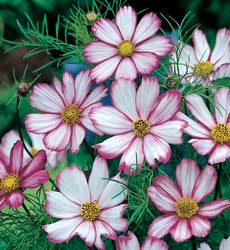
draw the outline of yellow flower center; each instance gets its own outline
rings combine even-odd
[[[230,142],[230,126],[226,124],[224,124],[220,123],[216,125],[211,129],[210,134],[214,142],[222,144],[229,142]]]
[[[40,150],[33,148],[31,148],[30,152],[32,156],[35,156],[38,152]]]
[[[194,74],[196,75],[200,75],[206,77],[210,75],[213,71],[213,69],[214,65],[209,61],[201,61],[201,62],[195,65]]]
[[[73,125],[80,122],[80,117],[81,111],[79,107],[74,104],[69,104],[71,105],[66,106],[61,114],[62,120],[63,122],[68,124]]]
[[[118,51],[121,57],[127,57],[131,56],[134,52],[135,50],[135,45],[130,41],[126,40],[122,42],[118,45]]]
[[[12,174],[11,173],[7,174],[3,179],[0,179],[0,194],[8,194],[19,188],[19,176],[16,174]]]
[[[94,221],[98,219],[101,212],[101,208],[99,206],[96,201],[88,201],[90,202],[86,202],[81,205],[81,215],[85,220],[90,221]]]
[[[189,219],[194,215],[196,214],[199,209],[199,207],[196,201],[192,198],[188,198],[182,197],[184,198],[179,199],[176,204],[176,211],[177,215],[181,218]]]
[[[135,121],[133,121],[133,128],[132,126],[134,134],[138,137],[142,137],[150,132],[151,128],[151,127],[149,123],[146,119],[139,119]]]
[[[93,22],[97,20],[98,16],[95,12],[91,11],[93,12],[88,12],[86,15],[86,17],[89,22]]]

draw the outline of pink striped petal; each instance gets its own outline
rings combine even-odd
[[[192,235],[191,230],[189,227],[188,220],[186,219],[181,219],[171,228],[170,233],[170,234],[174,241],[178,242],[182,242],[187,240],[187,239],[191,238]]]
[[[136,44],[140,43],[150,38],[151,37],[160,29],[161,21],[157,16],[155,13],[151,12],[144,15],[137,26],[136,30],[133,37],[132,41]]]
[[[42,134],[49,132],[55,129],[60,125],[62,121],[60,115],[61,114],[27,114],[25,118],[25,126],[28,131],[33,133]]]
[[[148,229],[148,236],[154,236],[158,238],[162,238],[163,237],[169,233],[171,229],[179,220],[178,216],[174,214],[167,214],[160,216],[153,220],[153,221],[150,225]]]
[[[140,44],[135,48],[135,52],[150,52],[156,54],[156,55],[161,57],[166,55],[172,51],[173,46],[171,42],[170,38],[169,38],[165,36],[161,35],[149,39]]]
[[[120,79],[116,80],[118,81],[114,81],[111,87],[111,96],[112,102],[114,107],[129,117],[129,119],[133,120],[138,119],[138,115],[136,107],[136,86],[135,82],[129,79],[125,79],[124,78]]]
[[[200,171],[198,166],[195,161],[190,159],[184,158],[177,167],[176,170],[176,177],[178,185],[179,186],[183,197],[192,197],[193,190],[195,186],[197,180],[200,174]]]
[[[119,9],[116,15],[116,23],[119,29],[124,40],[128,40],[130,41],[132,37],[136,27],[137,20],[137,16],[135,11],[132,7],[128,6],[124,6]]]
[[[128,231],[128,235],[127,237],[122,235],[119,236],[116,241],[116,250],[127,250],[131,249],[136,250],[140,250],[140,246],[138,241],[135,235],[130,231]]]
[[[229,208],[230,208],[230,201],[226,199],[217,199],[217,200],[210,202],[207,203],[201,206],[198,212],[198,215],[203,217],[206,218],[211,218],[215,217],[226,209]]]
[[[20,185],[21,187],[26,189],[27,188],[33,188],[37,187],[46,182],[49,180],[49,174],[48,172],[44,170],[41,170],[36,172],[31,174],[32,175],[27,176],[22,179],[21,178]]]
[[[227,144],[216,144],[216,145],[212,150],[209,157],[208,161],[210,164],[214,164],[222,162],[225,162],[230,156],[230,146]]]
[[[51,224],[45,225],[43,225],[43,229],[48,233],[47,238],[47,239],[53,243],[58,243],[67,242],[74,236],[73,232],[78,225],[83,222],[83,218],[79,216],[79,217],[72,218],[68,219],[64,219]]]
[[[105,43],[103,42],[95,41],[87,44],[84,48],[84,56],[87,62],[94,64],[96,64],[108,59],[109,58],[117,55],[118,53],[118,49],[114,46]]]
[[[102,18],[98,20],[92,25],[92,31],[94,36],[100,41],[102,41],[109,44],[117,46],[120,42],[122,42],[121,34],[118,27],[115,23],[110,20],[106,18]]]
[[[81,125],[77,124],[76,124],[72,126],[72,128],[70,140],[70,152],[73,154],[77,153],[79,150],[84,138],[85,138],[86,131],[85,130]]]
[[[71,201],[72,201],[78,205],[80,205],[90,200],[90,195],[86,177],[82,170],[78,168],[73,164],[69,167],[65,168],[59,172],[56,178],[56,182],[59,189],[62,194],[67,198]]]
[[[211,229],[211,225],[210,221],[204,218],[194,215],[189,221],[191,230],[193,235],[197,237],[206,237],[210,231]]]
[[[2,196],[0,198],[0,209],[2,209],[7,205],[6,202],[8,196],[6,195]]]
[[[203,99],[198,95],[196,94],[191,94],[186,96],[186,102],[187,106],[192,114],[194,115],[197,120],[201,122],[204,126],[209,128],[210,130],[215,124],[215,122]]]
[[[214,167],[210,166],[206,166],[202,171],[200,175],[197,180],[196,184],[193,191],[194,192],[193,197],[198,203],[205,199],[214,189],[218,178],[217,173]]]
[[[114,230],[119,231],[126,231],[128,228],[128,221],[127,219],[122,217],[128,205],[129,204],[123,204],[118,206],[112,207],[102,211],[100,215],[99,219],[102,220],[112,227]]]
[[[135,138],[132,131],[131,133],[126,133],[108,138],[104,142],[94,145],[93,148],[98,150],[99,154],[103,156],[104,158],[108,159],[112,159],[120,155],[121,154],[131,145]]]
[[[71,135],[71,126],[67,124],[63,123],[60,125],[55,129],[47,134],[44,138],[44,143],[47,149],[60,152],[66,149],[69,143]]]
[[[91,70],[90,77],[91,79],[96,81],[98,83],[104,82],[110,78],[113,74],[117,68],[121,60],[121,57],[119,56],[114,56],[102,62],[97,65]]]
[[[154,106],[154,108],[148,120],[153,125],[165,122],[172,118],[179,110],[181,101],[181,95],[180,91],[176,90],[169,90],[161,95],[158,100]]]
[[[14,144],[14,145],[12,149],[10,154],[9,169],[10,173],[17,174],[19,173],[21,168],[22,168],[23,158],[23,142],[19,140]]]
[[[215,103],[215,116],[217,123],[222,123],[226,124],[227,123],[227,119],[230,113],[230,88],[221,88],[215,95],[214,99]]]
[[[79,206],[68,199],[61,193],[59,192],[51,191],[47,190],[46,193],[45,209],[47,214],[50,216],[57,218],[70,218],[75,217],[80,215],[80,206]]]
[[[73,103],[74,98],[75,94],[74,81],[73,77],[69,72],[65,72],[65,74],[64,72],[62,77],[63,85],[63,92],[65,100],[65,105],[69,105],[69,104]]]
[[[131,80],[136,79],[137,77],[137,72],[138,70],[133,60],[128,57],[124,58],[122,58],[116,70],[115,75],[115,79],[123,78],[127,78]]]
[[[108,183],[109,176],[108,167],[107,161],[105,159],[98,156],[97,156],[94,161],[93,166],[89,179],[89,187],[91,200],[98,200],[107,183]]]
[[[213,80],[215,80],[219,78],[230,77],[230,63],[225,63],[227,64],[223,64],[218,67],[215,71],[213,76]]]
[[[156,55],[156,54],[148,52],[137,52],[132,55],[132,59],[134,63],[139,74],[143,75],[147,75],[149,74],[159,66],[160,61],[159,56]]]
[[[143,243],[141,249],[142,250],[168,250],[168,248],[167,244],[163,241],[155,237],[148,237]]]
[[[30,96],[30,104],[35,108],[41,111],[43,111],[49,113],[58,113],[63,109],[64,105],[64,103],[61,97],[54,88],[53,88],[47,84],[37,84],[33,86],[32,92]]]
[[[142,77],[142,82],[138,89],[136,98],[137,108],[138,112],[140,117],[145,118],[147,119],[151,111],[153,106],[156,102],[160,92],[160,87],[158,81],[156,77],[144,77],[146,76]]]
[[[144,154],[147,162],[151,165],[149,166],[155,166],[156,164],[155,160],[157,160],[161,162],[166,163],[170,160],[171,154],[171,149],[167,142],[155,135],[149,134],[148,134],[144,136],[143,145]]]
[[[24,200],[24,195],[21,191],[17,190],[14,191],[7,195],[6,205],[10,206],[8,207],[16,208],[20,207],[23,204]]]
[[[0,159],[0,179],[4,178],[6,176],[9,171],[6,164],[1,160],[3,159]]]
[[[210,139],[192,139],[188,141],[188,142],[192,144],[192,145],[199,154],[204,155],[209,154],[213,149],[216,143],[214,142]]]
[[[89,114],[91,121],[92,119],[93,124],[96,128],[109,135],[111,135],[125,133],[132,131],[132,124],[130,120],[124,115],[120,112],[114,108],[109,106],[107,107],[92,108]]]
[[[62,98],[64,100],[63,85],[61,81],[56,77],[54,77],[53,80],[54,87],[57,92]]]
[[[194,46],[195,53],[198,60],[199,61],[207,61],[209,59],[210,53],[211,52],[210,47],[207,41],[206,35],[200,30],[199,29],[195,29],[195,30],[192,37]]]

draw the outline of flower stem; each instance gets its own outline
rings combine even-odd
[[[216,200],[218,196],[218,193],[221,197],[221,192],[220,181],[222,170],[222,164],[220,163],[216,165],[216,168],[218,177],[215,190],[214,194],[214,198],[212,199]]]
[[[94,156],[95,157],[92,149],[86,140],[85,138],[83,142],[84,143],[92,159],[94,160]]]
[[[30,218],[32,219],[31,213],[29,211],[25,204],[23,202],[22,206],[25,211]]]

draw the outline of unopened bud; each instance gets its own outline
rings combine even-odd
[[[22,82],[22,84],[21,82],[18,86],[18,92],[23,95],[25,95],[29,92],[30,88],[29,84],[27,83]]]
[[[88,21],[88,22],[92,23],[96,21],[98,17],[98,15],[94,12],[88,12],[86,15],[86,17]]]
[[[171,76],[166,79],[165,84],[167,86],[171,88],[176,88],[180,81],[179,77],[175,75],[173,76]]]

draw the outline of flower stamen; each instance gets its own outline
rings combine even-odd
[[[216,125],[211,129],[210,134],[214,142],[222,144],[229,142],[230,142],[230,126],[226,124],[224,124],[220,123]]]
[[[10,174],[8,174],[2,179],[0,179],[0,194],[8,194],[19,188],[19,176],[16,174],[8,173]]]
[[[196,201],[192,198],[189,198],[183,197],[177,201],[176,206],[176,211],[177,215],[181,218],[189,219],[194,215],[196,214],[199,209],[199,207]]]
[[[133,121],[133,128],[132,126],[134,134],[138,137],[142,137],[150,132],[151,128],[151,127],[149,123],[146,119],[139,119],[135,121]]]
[[[85,220],[90,221],[94,221],[98,219],[101,212],[101,208],[99,206],[96,201],[88,201],[90,202],[86,202],[81,205],[81,215]]]
[[[194,74],[196,75],[200,75],[204,77],[206,77],[210,75],[212,72],[213,74],[214,67],[213,63],[212,63],[209,61],[201,61],[201,62],[195,65]]]
[[[79,107],[77,105],[73,104],[70,104],[64,108],[63,112],[61,112],[62,121],[65,123],[72,125],[73,125],[80,122],[80,117],[81,111]]]
[[[118,46],[118,51],[120,56],[123,57],[129,57],[133,54],[135,50],[135,46],[131,41],[125,40],[126,41],[122,41]]]

